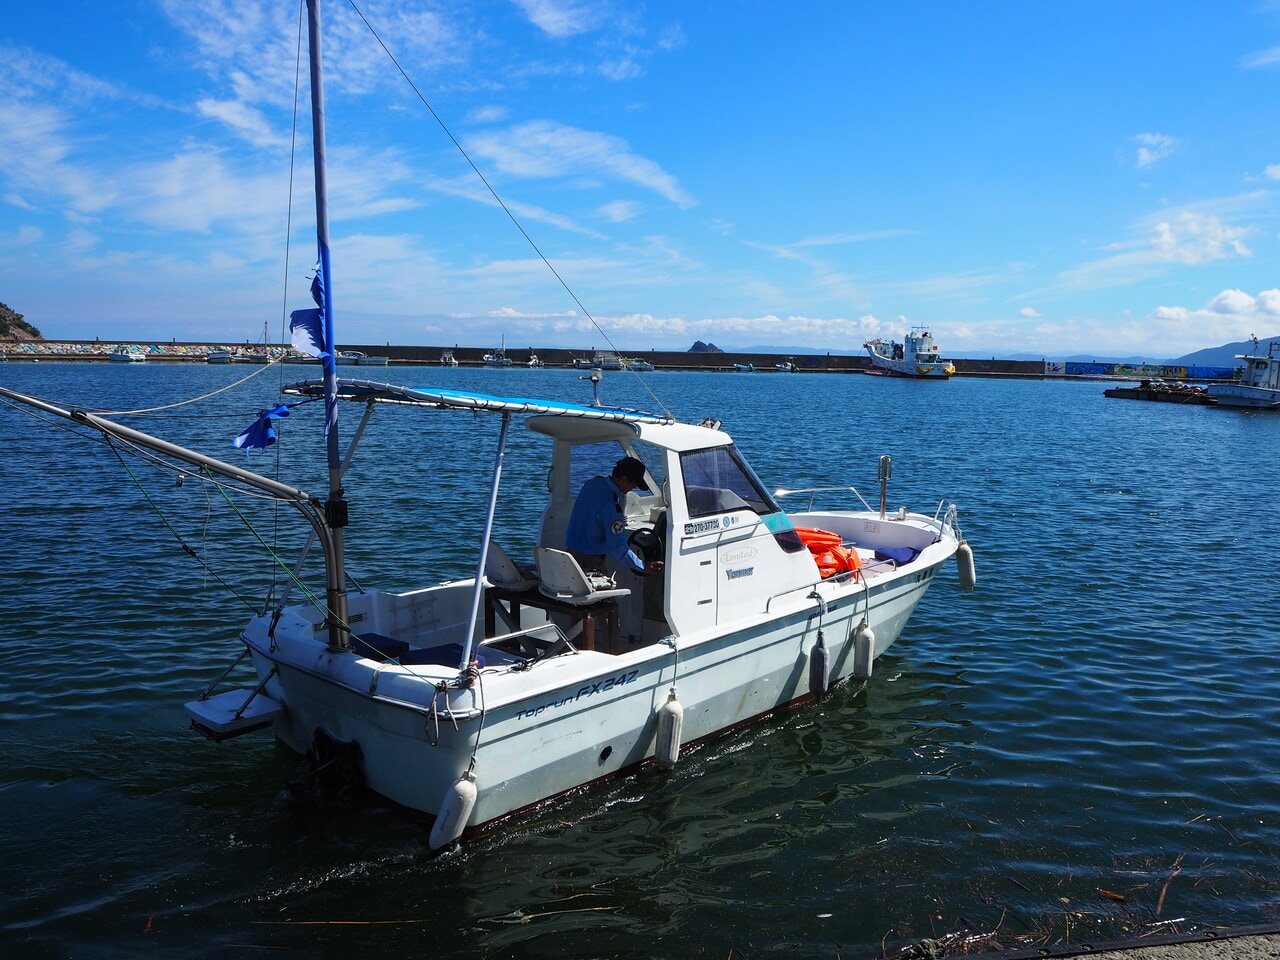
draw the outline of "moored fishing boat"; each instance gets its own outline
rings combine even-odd
[[[1209,387],[1209,395],[1222,407],[1265,409],[1280,409],[1280,356],[1275,356],[1276,342],[1269,342],[1266,356],[1259,355],[1257,340],[1255,338],[1253,351],[1249,354],[1236,355],[1236,359],[1244,364],[1238,379],[1231,383],[1215,384]]]
[[[336,376],[321,108],[318,0],[308,0],[315,145],[318,263],[312,290],[317,308],[293,312],[294,346],[321,361],[324,377],[287,386],[288,402],[266,412],[236,440],[239,447],[264,447],[276,441],[273,423],[321,407],[314,434],[328,464],[328,490],[318,495],[125,426],[109,416],[68,409],[2,387],[0,395],[89,428],[154,462],[253,497],[267,496],[295,508],[323,554],[324,588],[297,602],[275,592],[239,635],[237,659],[252,662],[255,680],[232,688],[235,663],[185,708],[196,729],[219,741],[268,727],[283,744],[393,801],[436,818],[428,844],[437,850],[480,827],[559,794],[649,762],[671,769],[685,746],[825,693],[841,679],[868,680],[944,563],[958,555],[964,585],[974,582],[971,553],[960,536],[955,507],[943,499],[932,513],[888,509],[889,459],[881,457],[878,510],[849,487],[769,491],[718,422],[682,423],[670,415],[584,403],[394,385]],[[392,416],[421,416],[428,443],[414,443],[414,457],[434,454],[451,466],[474,464],[478,441],[493,457],[478,470],[488,487],[473,567],[467,576],[414,589],[349,591],[343,538],[350,520],[343,476],[369,421],[379,409]],[[618,499],[615,526],[656,571],[641,577],[627,567],[584,570],[563,547],[581,479],[619,455],[644,461],[643,482]],[[497,518],[520,512],[537,521],[533,572],[513,562],[503,548],[515,543]],[[501,480],[508,456],[530,457],[548,478],[546,501],[535,503],[524,485],[508,493]],[[365,416],[347,450],[339,445],[339,402],[353,402]],[[432,430],[450,412],[481,433],[445,445],[451,432]],[[457,544],[458,529],[437,531],[441,544]],[[511,427],[519,423],[530,435],[511,444]]]
[[[947,379],[956,372],[954,364],[942,358],[930,332],[926,327],[916,326],[898,343],[878,338],[866,341],[863,345],[872,360],[866,372],[872,375],[892,376],[919,379]]]
[[[509,367],[513,365],[513,361],[506,355],[505,348],[505,336],[504,336],[498,349],[483,355],[483,364],[487,367]]]

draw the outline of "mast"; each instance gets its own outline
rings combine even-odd
[[[320,0],[307,0],[309,55],[313,134],[313,159],[319,268],[323,289],[322,317],[324,328],[324,349],[322,353],[326,425],[325,430],[329,480],[329,497],[324,508],[331,545],[326,566],[326,585],[330,650],[345,649],[348,645],[343,529],[347,523],[347,507],[342,486],[342,469],[337,430],[337,376],[327,202],[326,156],[323,102]]]

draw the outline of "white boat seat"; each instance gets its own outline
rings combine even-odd
[[[600,602],[613,600],[630,595],[630,589],[616,587],[612,578],[596,574],[587,574],[575,558],[565,551],[551,548],[536,548],[534,552],[539,578],[539,592],[548,597],[575,606],[586,606]]]
[[[511,591],[522,591],[531,589],[540,583],[537,573],[526,565],[517,564],[498,543],[490,539],[486,556],[485,575],[491,584],[499,588]]]

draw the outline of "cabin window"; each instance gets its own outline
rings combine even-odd
[[[596,443],[577,445],[572,450],[570,473],[570,489],[575,496],[585,482],[598,475],[609,477],[619,459],[629,454],[617,441],[605,441]],[[655,485],[655,493],[660,491],[663,481],[662,450],[636,441],[634,455],[643,462]]]
[[[731,445],[680,454],[686,502],[690,517],[697,517],[748,509],[761,516],[779,512],[778,508]]]

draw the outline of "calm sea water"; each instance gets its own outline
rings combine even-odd
[[[718,416],[771,486],[856,485],[871,499],[879,454],[895,457],[890,503],[932,510],[943,496],[955,500],[978,562],[979,589],[962,593],[953,572],[939,578],[870,682],[684,754],[672,775],[646,772],[571,796],[442,858],[428,856],[422,823],[371,801],[351,810],[301,808],[287,798],[297,762],[264,734],[213,746],[189,732],[181,709],[237,652],[236,633],[271,574],[259,547],[216,491],[160,473],[68,431],[0,406],[0,489],[6,494],[0,608],[8,654],[0,671],[0,759],[3,763],[0,940],[8,957],[92,957],[870,957],[927,937],[980,936],[971,949],[1046,945],[1280,921],[1280,685],[1275,492],[1280,489],[1280,416],[1103,399],[1101,383],[970,380],[920,385],[852,376],[651,373],[643,381],[681,419]],[[347,546],[357,580],[394,589],[465,573],[495,427],[466,417],[379,412],[348,480],[355,518]],[[7,363],[0,382],[68,404],[134,410],[210,392],[244,376],[246,368]],[[276,398],[276,372],[190,408],[155,412],[149,430],[235,460],[227,441]],[[584,400],[588,387],[569,371],[419,369],[374,371],[397,381]],[[297,460],[318,418],[309,410],[256,465],[269,471],[277,458],[300,486],[322,490],[323,477]],[[605,380],[606,401],[654,409],[658,404],[627,375]],[[538,504],[542,477],[522,474],[509,457],[510,480]],[[279,535],[269,508],[248,514],[268,544]],[[517,497],[502,522],[532,536]],[[208,573],[180,548],[175,534],[212,567]],[[462,547],[429,549],[442,533]]]

